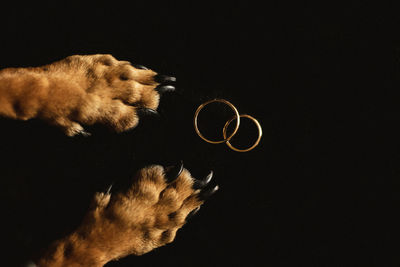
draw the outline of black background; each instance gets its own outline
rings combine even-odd
[[[139,257],[131,256],[106,266],[399,266],[399,180],[400,174],[398,93],[399,87],[399,26],[394,6],[376,6],[354,1],[345,5],[279,4],[277,0],[261,4],[231,1],[228,5],[201,2],[181,4],[147,2],[65,3],[54,1],[50,4],[20,3],[1,9],[0,67],[38,66],[75,54],[109,53],[122,60],[128,60],[177,77],[177,92],[163,96],[160,107],[161,118],[145,118],[135,130],[122,134],[115,134],[100,127],[90,128],[91,137],[66,138],[57,130],[37,121],[23,122],[1,120],[2,220],[5,224],[2,242],[9,248],[3,250],[5,267],[24,260],[33,252],[78,225],[94,191],[107,189],[107,185],[129,178],[136,169],[148,163],[172,164],[182,159],[185,165],[196,177],[204,176],[212,169],[220,190],[204,206],[195,218],[178,232],[176,240],[171,244]],[[194,132],[191,119],[198,105],[215,97],[228,99],[243,113],[250,114],[261,122],[264,134],[260,146],[248,153],[233,152],[223,145],[212,145],[204,142]],[[230,116],[229,110],[215,104],[213,114],[201,122],[205,132],[218,136],[218,127]],[[248,145],[257,134],[253,125],[244,121],[234,142],[238,145]]]

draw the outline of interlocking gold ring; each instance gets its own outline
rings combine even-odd
[[[261,139],[262,135],[262,130],[261,126],[257,120],[251,116],[246,114],[243,114],[238,117],[244,117],[248,118],[253,121],[256,125],[258,129],[259,134],[257,139],[255,143],[250,147],[246,149],[240,149],[233,147],[229,141],[230,140],[226,141],[227,146],[233,150],[239,152],[246,152],[251,150],[255,148],[259,143]],[[226,137],[226,131],[231,122],[237,118],[235,116],[228,121],[226,123],[223,129],[223,135],[225,139]]]
[[[200,105],[197,109],[195,113],[194,120],[194,127],[197,134],[205,141],[209,143],[216,144],[227,142],[235,135],[239,127],[240,123],[240,116],[238,111],[233,104],[232,105],[229,101],[222,99],[214,99],[206,102]],[[207,105],[214,102],[221,102],[228,105],[235,113],[235,114],[234,118],[237,120],[235,128],[231,135],[228,137],[226,137],[226,132],[224,135],[224,139],[219,141],[213,141],[206,138],[201,134],[198,128],[197,122],[197,118],[200,111]],[[233,120],[232,118],[231,121]]]

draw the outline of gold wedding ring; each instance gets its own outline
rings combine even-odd
[[[206,102],[200,105],[197,109],[195,113],[194,120],[194,127],[197,134],[205,141],[209,143],[216,144],[218,144],[226,142],[230,140],[236,133],[239,127],[240,123],[240,117],[238,111],[233,104],[232,105],[229,101],[222,99],[214,99]],[[235,128],[231,135],[228,137],[225,135],[223,140],[216,141],[210,140],[204,137],[198,129],[197,120],[199,112],[207,105],[214,102],[219,102],[224,103],[227,105],[231,107],[231,108],[235,113],[235,118],[237,119]]]
[[[247,152],[255,148],[259,143],[261,139],[262,135],[262,130],[261,126],[257,120],[253,117],[249,115],[245,114],[243,114],[239,116],[242,117],[248,118],[253,121],[256,125],[258,129],[258,137],[256,141],[251,147],[244,149],[240,149],[233,147],[229,140],[227,141],[226,142],[227,146],[233,150],[239,152]],[[235,116],[228,121],[226,123],[223,129],[223,135],[225,139],[226,137],[226,131],[231,122],[237,118]]]
[[[262,129],[260,123],[253,117],[247,114],[240,115],[238,111],[234,105],[228,101],[223,99],[214,99],[206,102],[200,105],[197,109],[194,116],[194,127],[196,132],[199,136],[201,138],[205,141],[209,143],[216,144],[225,143],[231,149],[238,152],[247,152],[255,148],[259,143],[261,139],[262,135]],[[202,135],[198,128],[197,119],[200,112],[205,106],[214,102],[219,102],[223,103],[227,105],[234,111],[235,115],[229,120],[225,124],[223,128],[223,140],[214,141],[206,138]],[[258,131],[258,137],[254,144],[250,148],[240,149],[235,147],[229,142],[237,132],[239,128],[240,122],[241,117],[250,119],[256,124]],[[234,129],[232,133],[227,137],[227,129],[233,120],[236,120],[236,124]]]

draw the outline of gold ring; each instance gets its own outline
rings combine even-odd
[[[258,129],[259,134],[257,139],[255,143],[250,147],[246,149],[240,149],[233,147],[229,141],[229,140],[226,142],[227,146],[231,148],[233,150],[239,152],[246,152],[251,150],[255,148],[259,143],[261,139],[262,135],[262,130],[261,126],[257,120],[251,116],[246,114],[245,114],[238,116],[240,117],[245,117],[251,119],[256,125]],[[223,129],[223,135],[225,139],[226,137],[226,132],[227,128],[231,122],[235,119],[237,119],[234,117],[227,121]]]
[[[206,102],[200,105],[197,109],[195,113],[194,120],[194,127],[197,134],[205,141],[209,143],[216,144],[227,142],[235,135],[239,127],[240,123],[240,116],[237,109],[236,110],[235,106],[228,101],[223,99],[214,99]],[[231,135],[227,138],[225,132],[224,133],[224,140],[217,141],[213,141],[206,138],[201,134],[198,128],[197,122],[197,118],[200,111],[207,105],[214,102],[221,102],[226,104],[231,107],[231,109],[235,112],[235,116],[233,117],[237,119],[237,120],[235,128]],[[232,118],[231,121],[233,120]]]

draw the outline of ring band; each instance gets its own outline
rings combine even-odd
[[[209,143],[216,144],[227,142],[235,135],[238,130],[240,123],[240,116],[238,111],[233,104],[232,105],[229,101],[222,99],[214,99],[206,102],[200,105],[197,109],[195,113],[194,120],[194,127],[197,134],[205,141]],[[234,119],[236,119],[236,125],[234,130],[230,136],[226,138],[226,132],[224,126],[224,139],[222,140],[216,141],[210,140],[204,137],[200,132],[198,128],[197,122],[197,118],[200,111],[207,105],[214,102],[219,102],[223,103],[227,105],[235,112],[235,116],[228,122],[230,122]]]
[[[256,125],[258,129],[259,134],[257,139],[255,143],[250,147],[246,149],[240,149],[233,147],[229,141],[230,140],[226,141],[227,146],[233,150],[239,152],[246,152],[251,150],[255,148],[259,143],[261,139],[262,135],[262,130],[261,126],[257,120],[251,116],[246,114],[243,114],[238,117],[243,117],[248,118],[253,121]],[[226,131],[231,122],[235,119],[237,119],[234,117],[227,121],[223,129],[223,135],[225,139],[226,137]]]

